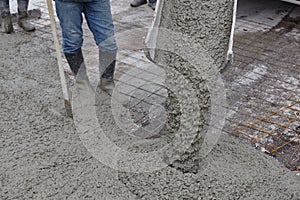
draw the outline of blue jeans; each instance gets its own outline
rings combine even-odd
[[[151,3],[152,4],[157,2],[157,0],[148,0],[150,4]]]
[[[83,20],[82,13],[83,13],[87,22],[89,28],[92,32],[96,43],[99,48],[103,51],[116,51],[117,47],[116,42],[114,38],[114,28],[109,0],[96,0],[92,2],[81,3],[75,2],[65,2],[58,0],[55,1],[57,15],[59,19],[62,32],[62,45],[64,53],[72,54],[78,51],[82,47],[83,41],[83,33],[82,26]]]

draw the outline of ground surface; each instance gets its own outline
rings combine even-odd
[[[203,164],[203,170],[197,174],[185,174],[169,167],[157,172],[141,174],[132,174],[128,180],[128,175],[116,172],[100,163],[87,152],[76,134],[72,120],[63,114],[62,100],[56,70],[55,60],[51,57],[48,48],[43,46],[41,40],[22,35],[2,35],[4,48],[1,54],[1,139],[1,199],[61,199],[65,198],[74,199],[92,198],[99,199],[132,199],[136,198],[153,199],[192,199],[200,197],[204,199],[215,198],[245,198],[296,199],[299,195],[299,181],[296,176],[287,169],[283,168],[277,161],[245,145],[240,145],[238,140],[223,134],[216,147]],[[159,179],[152,179],[158,175]],[[38,58],[32,59],[38,54]],[[17,52],[20,56],[16,57]]]
[[[49,26],[41,23],[42,28],[32,35],[25,34],[19,31],[11,35],[0,35],[1,52],[0,57],[0,100],[1,104],[0,117],[0,161],[0,195],[1,199],[299,199],[300,178],[275,159],[251,147],[248,143],[227,134],[244,125],[281,108],[299,99],[299,22],[291,23],[289,19],[282,20],[282,16],[276,15],[274,19],[262,24],[260,28],[253,33],[253,13],[260,9],[255,9],[251,14],[240,14],[235,45],[236,56],[234,65],[223,74],[228,88],[229,114],[225,130],[214,149],[202,163],[198,173],[185,173],[170,167],[155,172],[138,174],[113,170],[100,162],[86,149],[71,119],[64,114],[56,63],[52,55]],[[142,146],[141,150],[157,149],[168,140],[165,136],[148,139],[141,139],[126,135],[111,122],[111,115],[106,115],[105,129],[112,140],[125,149],[137,150],[136,145]],[[139,19],[136,26],[142,26],[150,22],[151,10],[144,7],[139,10],[132,10],[126,7],[128,3],[113,1],[117,29],[122,30],[133,26],[133,21],[144,12],[147,16],[146,20]],[[292,5],[277,3],[283,13],[288,13]],[[99,103],[103,105],[110,105],[110,99],[104,96]],[[124,64],[122,69],[126,69],[126,63],[137,62],[120,59]],[[85,53],[92,59],[98,56],[92,52]],[[101,106],[97,116],[104,116]],[[247,134],[254,134],[253,130],[248,130]],[[295,112],[285,112],[289,116]],[[143,39],[142,34],[135,38]],[[99,122],[105,122],[100,117]],[[277,26],[276,20],[281,23]],[[136,90],[136,95],[141,94]],[[266,19],[270,16],[261,18]]]

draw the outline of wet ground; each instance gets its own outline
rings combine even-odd
[[[267,1],[263,4],[258,1],[240,1],[234,48],[234,63],[221,75],[227,87],[228,115],[224,131],[214,149],[202,163],[200,173],[184,173],[169,166],[159,171],[137,174],[112,168],[106,163],[100,162],[92,146],[85,146],[86,142],[96,141],[103,136],[89,138],[82,128],[65,115],[51,37],[51,32],[44,1],[36,1],[31,8],[41,8],[42,18],[33,20],[37,27],[37,31],[31,34],[23,33],[15,24],[16,32],[11,35],[0,35],[1,48],[1,121],[1,160],[0,193],[2,199],[222,199],[297,199],[299,195],[299,179],[296,174],[283,166],[296,170],[299,165],[299,80],[300,42],[299,7],[278,1]],[[136,127],[117,127],[110,111],[111,99],[106,95],[101,95],[90,102],[98,104],[95,114],[108,138],[122,148],[131,152],[157,150],[169,143],[169,137],[164,134],[147,139],[125,134],[126,128],[137,131],[143,126],[146,137],[153,124],[160,124],[162,120],[154,121],[159,117],[165,117],[160,108],[165,106],[166,93],[163,87],[164,73],[161,69],[149,65],[141,49],[147,30],[143,28],[151,23],[153,12],[147,5],[137,9],[130,8],[127,1],[111,1],[113,10],[119,46],[127,51],[122,51],[118,58],[117,78],[120,77],[119,90],[123,92],[119,99],[131,109],[131,116],[135,121]],[[85,26],[86,37],[84,51],[92,86],[97,85],[97,49],[90,34]],[[129,30],[134,28],[142,28],[134,35]],[[76,111],[79,116],[84,114],[85,109]],[[127,164],[119,162],[117,166],[121,168]],[[84,118],[89,126],[91,122]],[[108,157],[107,162],[112,158]]]

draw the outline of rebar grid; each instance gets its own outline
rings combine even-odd
[[[233,133],[244,139],[248,140],[257,147],[266,153],[278,158],[277,159],[284,163],[285,166],[291,169],[296,170],[300,170],[300,118],[289,117],[282,113],[286,111],[291,111],[296,112],[300,114],[300,110],[293,108],[295,106],[300,106],[300,101],[297,101],[283,108],[268,115],[264,116],[257,120],[251,123],[249,123],[240,128],[235,130]],[[261,122],[265,122],[269,125],[274,125],[274,128],[272,130],[266,131],[266,127],[262,127],[256,124]],[[271,118],[277,116],[283,119],[287,120],[287,122],[279,123],[273,122]],[[291,123],[298,122],[298,126],[295,128],[291,127]]]

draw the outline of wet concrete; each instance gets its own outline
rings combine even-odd
[[[194,43],[198,43],[203,49],[201,50],[207,51],[209,55],[214,59],[216,65],[221,68],[226,59],[233,15],[233,0],[222,0],[213,2],[211,1],[185,1],[176,0],[172,1],[165,1],[162,10],[162,14],[160,28],[164,28],[187,35],[192,38]]]
[[[77,135],[73,124],[73,120],[65,115],[56,62],[50,54],[48,46],[42,40],[22,34],[14,34],[10,35],[1,35],[1,52],[0,56],[1,80],[0,88],[1,112],[0,118],[1,124],[0,128],[1,136],[0,158],[1,162],[0,169],[0,199],[98,199],[132,199],[133,197],[122,185],[117,178],[117,172],[101,164],[87,152]]]
[[[190,133],[180,134],[182,140],[186,140],[190,137],[194,138],[184,153],[177,152],[167,159],[168,167],[151,173],[138,174],[121,172],[119,176],[121,181],[135,194],[141,199],[241,199],[275,199],[286,198],[297,199],[297,189],[300,185],[299,180],[291,175],[290,183],[284,182],[284,178],[275,171],[282,170],[277,163],[270,160],[261,153],[253,151],[250,146],[239,144],[239,141],[226,135],[222,135],[215,147],[206,158],[202,158],[198,151],[203,143],[203,136],[200,130],[205,130],[206,118],[210,105],[207,77],[213,80],[212,72],[217,72],[224,58],[228,43],[224,38],[229,38],[229,30],[225,31],[219,27],[229,27],[223,24],[218,26],[216,33],[220,30],[221,36],[217,34],[209,34],[210,27],[192,28],[194,24],[187,24],[206,20],[207,15],[203,16],[199,14],[195,15],[184,8],[198,4],[200,13],[202,3],[198,2],[190,3],[178,1],[169,1],[164,4],[165,8],[161,21],[161,26],[187,35],[187,37],[173,37],[172,33],[165,34],[161,33],[158,37],[158,49],[166,48],[171,51],[157,50],[156,61],[163,66],[166,71],[166,85],[173,90],[175,85],[188,94],[191,89],[184,80],[188,79],[195,83],[194,87],[199,93],[193,91],[199,98],[197,102],[201,108],[201,112],[194,112],[197,119],[186,118],[180,111],[180,106],[186,105],[192,106],[194,102],[183,101],[173,91],[169,93],[169,128],[167,134],[177,134],[181,131],[180,126],[183,118],[190,122]],[[184,55],[188,48],[193,56],[193,51],[198,50],[198,58],[207,65],[207,76],[198,72],[196,67],[203,66],[194,59],[183,59],[190,57]],[[205,51],[213,58],[211,62],[205,60],[201,50]],[[224,13],[223,18],[229,19],[225,24],[230,24],[231,17],[227,8],[228,14]],[[217,38],[223,42],[219,49],[214,47]],[[179,76],[167,68],[172,68],[183,74],[185,78]],[[211,2],[206,2],[206,8],[211,11],[217,7],[210,7]],[[192,21],[190,15],[206,19]],[[201,42],[201,34],[206,34],[205,43]],[[278,194],[275,190],[286,191],[286,194]],[[190,41],[201,44],[200,47],[191,43]],[[187,95],[189,100],[193,100],[192,96]],[[142,148],[133,148],[138,152]],[[278,188],[271,191],[266,188]],[[214,11],[209,13],[214,16]],[[227,1],[217,2],[221,4]],[[153,149],[149,145],[149,151]],[[173,19],[176,23],[172,24]],[[212,40],[208,39],[215,36]],[[199,122],[194,124],[191,122]]]
[[[80,133],[75,130],[72,120],[65,116],[55,59],[50,54],[47,41],[23,34],[19,32],[11,35],[0,35],[1,48],[0,59],[1,78],[0,91],[1,112],[0,119],[1,144],[0,151],[1,164],[0,169],[0,191],[1,199],[298,199],[300,182],[294,173],[285,168],[273,158],[260,152],[238,139],[224,133],[221,137],[213,150],[207,158],[197,163],[198,170],[185,172],[179,167],[170,166],[157,171],[139,174],[114,170],[100,162],[83,146],[83,141],[79,139]],[[240,56],[236,60],[236,67],[229,70],[224,78],[229,85],[236,80],[240,80],[239,84],[258,84],[252,91],[246,88],[237,91],[228,101],[234,108],[242,93],[250,94],[246,99],[240,99],[242,110],[248,115],[231,115],[238,119],[251,121],[250,116],[257,117],[263,115],[267,112],[260,108],[272,105],[278,108],[284,103],[281,98],[274,99],[273,104],[262,104],[264,101],[248,101],[254,96],[267,89],[280,95],[289,96],[288,88],[294,86],[293,90],[298,91],[298,73],[290,73],[297,68],[298,54],[290,54],[291,50],[299,49],[298,26],[278,34],[272,33],[260,38],[262,42],[254,43],[258,46],[249,47],[261,33],[240,35],[237,39],[236,48],[243,47],[243,51],[237,49]],[[124,149],[134,152],[149,152],[160,149],[173,138],[166,135],[157,138],[141,139],[126,135],[115,126],[111,113],[102,111],[110,109],[111,98],[103,94],[98,101],[98,121],[104,125],[106,133],[111,140]],[[259,80],[266,78],[264,82],[249,81],[253,76],[249,74],[254,67],[250,65],[240,65],[245,62],[251,63],[253,57],[275,64],[276,68],[259,68]],[[264,47],[269,47],[269,41],[274,42],[274,46],[264,50],[263,54],[256,49],[261,43]],[[267,78],[279,75],[281,79],[277,81]],[[179,55],[173,55],[172,59],[181,60]],[[267,99],[273,97],[265,94],[260,98]],[[273,85],[283,90],[274,90]],[[188,162],[183,162],[181,166],[186,166]],[[280,80],[288,80],[285,84]],[[191,66],[186,63],[185,67]],[[180,65],[175,66],[180,69]]]
[[[209,111],[212,103],[211,99],[211,85],[216,79],[219,69],[224,67],[228,50],[234,9],[233,1],[227,0],[214,2],[208,1],[206,2],[188,1],[164,1],[159,28],[164,28],[176,33],[182,34],[182,37],[172,37],[171,34],[164,35],[160,32],[157,40],[157,49],[172,45],[175,45],[169,49],[170,52],[159,51],[156,58],[157,62],[164,66],[168,66],[168,68],[173,68],[179,73],[184,75],[184,79],[179,77],[166,68],[166,84],[168,88],[175,88],[178,84],[181,91],[186,91],[186,96],[184,101],[180,100],[176,94],[170,96],[172,102],[172,96],[178,100],[177,106],[173,103],[169,103],[170,115],[169,113],[170,129],[176,129],[181,122],[176,119],[180,113],[180,106],[185,105],[193,105],[197,102],[199,111],[199,115],[194,119],[187,119],[190,123],[191,130],[197,130],[194,136],[184,134],[184,138],[194,137],[195,139],[191,141],[191,147],[182,155],[180,159],[171,164],[185,172],[196,172],[200,162],[199,153],[205,132],[207,131],[204,124],[208,124]],[[191,80],[192,86],[185,83],[186,79]],[[190,109],[197,113],[196,107]],[[191,95],[191,89],[195,96]],[[185,58],[177,57],[179,55]],[[191,100],[188,103],[187,99]]]

